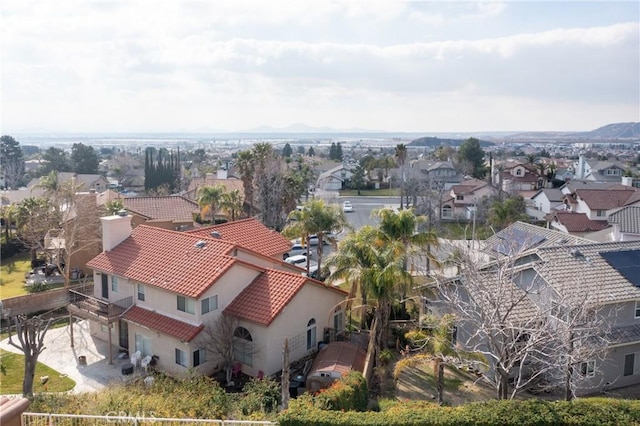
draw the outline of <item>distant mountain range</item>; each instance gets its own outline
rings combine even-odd
[[[625,122],[623,123],[612,123],[587,132],[526,132],[514,133],[508,136],[507,139],[532,139],[536,138],[541,139],[585,139],[614,140],[623,139],[640,140],[640,122]]]

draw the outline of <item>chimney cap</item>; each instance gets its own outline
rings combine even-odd
[[[123,217],[127,216],[127,210],[123,209],[122,209],[117,212],[117,214],[118,216]]]

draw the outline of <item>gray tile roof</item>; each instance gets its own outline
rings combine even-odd
[[[568,246],[579,244],[587,244],[593,242],[589,240],[561,232],[522,222],[516,222],[509,227],[497,233],[485,240],[484,245],[486,249],[493,250],[493,254],[500,256],[505,254],[495,250],[498,248],[505,248],[506,245],[512,248],[511,253],[522,252],[536,248],[559,245]],[[516,235],[520,237],[524,234],[530,236],[530,241],[525,240],[516,241]]]
[[[640,300],[640,288],[635,286],[608,263],[599,253],[626,250],[640,250],[640,241],[629,241],[629,242],[595,243],[576,245],[570,247],[564,246],[546,247],[537,249],[537,254],[543,261],[535,265],[535,270],[559,293],[563,295],[577,294],[581,292],[589,292],[590,299],[599,303],[611,303],[637,299]]]
[[[640,234],[640,206],[627,206],[609,215],[608,220],[610,224],[614,223],[620,225],[620,231],[624,233]]]

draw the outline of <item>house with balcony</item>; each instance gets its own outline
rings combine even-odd
[[[291,362],[300,359],[317,349],[317,343],[327,335],[335,336],[344,330],[344,314],[342,305],[347,293],[302,275],[300,268],[282,262],[282,253],[290,242],[276,241],[284,238],[251,219],[232,226],[198,232],[181,232],[143,225],[131,229],[131,215],[102,217],[103,251],[87,264],[93,269],[94,286],[87,291],[77,293],[70,309],[73,314],[91,319],[92,334],[113,344],[119,351],[138,352],[142,358],[154,357],[157,368],[174,375],[185,373],[190,369],[208,375],[222,368],[224,362],[212,346],[214,333],[221,333],[220,318],[231,320],[234,327],[226,338],[233,346],[233,357],[239,371],[253,376],[273,374],[282,369],[282,345],[285,337],[289,339]],[[256,251],[246,246],[263,247]]]
[[[611,389],[640,384],[640,241],[597,243],[578,237],[524,223],[518,222],[486,240],[482,248],[485,257],[482,266],[474,270],[465,270],[453,281],[459,292],[465,290],[479,313],[486,309],[499,311],[500,318],[517,332],[521,324],[523,333],[514,344],[515,349],[519,344],[530,343],[533,351],[536,344],[528,340],[535,333],[531,327],[549,327],[544,346],[546,357],[571,360],[572,380],[576,395],[598,393],[605,389]],[[515,381],[519,375],[532,376],[544,368],[539,378],[556,386],[563,386],[566,376],[566,364],[540,364],[539,360],[524,357],[516,361],[508,376]],[[466,338],[479,331],[471,328],[473,322],[459,325],[458,342],[470,343]],[[566,332],[582,345],[578,352],[577,346],[566,346],[563,341],[553,337]],[[465,286],[465,282],[472,279],[483,286]],[[579,309],[584,309],[585,316],[571,317]],[[600,324],[595,328],[587,331],[588,324]]]

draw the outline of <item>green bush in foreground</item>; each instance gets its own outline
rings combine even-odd
[[[320,410],[311,403],[309,397],[291,401],[289,408],[278,417],[279,424],[284,426],[319,425],[357,426],[366,425],[463,425],[591,425],[595,426],[606,425],[640,425],[640,401],[605,399],[586,399],[569,402],[550,402],[533,400],[523,401],[493,401],[482,403],[472,403],[456,407],[443,407],[427,402],[398,403],[381,412],[363,412],[347,411],[343,412]]]
[[[365,411],[367,407],[368,395],[368,389],[366,380],[360,372],[350,371],[345,375],[334,383],[328,388],[321,390],[315,398],[315,406],[319,408],[325,408],[331,410],[348,410]]]

